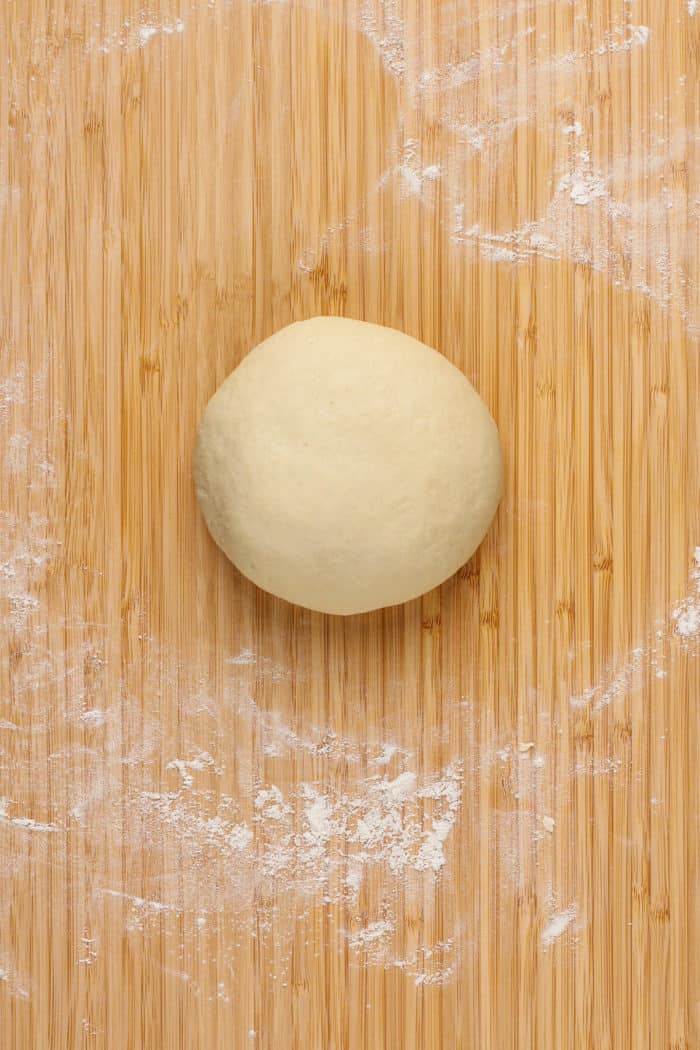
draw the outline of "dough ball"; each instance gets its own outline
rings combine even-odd
[[[338,317],[319,317],[287,326],[253,349],[208,402],[200,427],[194,464],[196,490],[208,528],[217,543],[243,574],[262,588],[293,603],[324,612],[347,615],[405,602],[439,585],[465,563],[481,541],[495,513],[502,491],[502,461],[497,428],[485,405],[463,374],[436,351],[393,329]]]

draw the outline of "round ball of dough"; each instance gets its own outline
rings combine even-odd
[[[216,542],[245,576],[270,593],[314,610],[347,615],[405,602],[439,585],[463,565],[481,541],[495,513],[502,491],[502,460],[497,430],[486,406],[464,375],[435,350],[393,329],[338,317],[318,317],[287,326],[254,348],[209,400],[200,426],[194,464],[196,490],[208,528]]]

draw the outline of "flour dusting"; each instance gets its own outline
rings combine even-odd
[[[178,20],[171,24],[167,23],[154,24],[146,23],[139,25],[137,37],[139,46],[144,48],[151,40],[151,39],[159,34],[170,35],[183,32],[185,27],[182,20]]]
[[[549,106],[536,86],[544,73],[554,81],[556,99],[576,98],[582,76],[607,78],[614,67],[621,72],[632,59],[647,69],[664,40],[650,25],[632,21],[631,11],[594,29],[577,0],[571,2],[576,22],[589,25],[585,44],[563,51],[554,35],[532,15],[543,3],[505,4],[480,12],[479,20],[456,4],[441,5],[436,34],[450,58],[443,64],[423,60],[407,18],[393,0],[364,0],[359,19],[360,30],[374,44],[388,72],[401,87],[402,107],[397,128],[396,161],[367,195],[396,193],[401,199],[418,200],[433,212],[441,202],[453,218],[452,242],[494,263],[513,267],[535,259],[564,260],[593,269],[622,291],[633,291],[681,317],[690,337],[700,338],[700,212],[697,207],[699,170],[692,148],[683,162],[687,177],[678,180],[676,154],[686,133],[682,124],[670,127],[663,109],[671,104],[681,113],[687,78],[680,77],[673,96],[653,103],[632,135],[616,137],[610,151],[601,148],[592,130],[598,103],[579,113],[558,103]],[[563,132],[551,159],[550,192],[536,210],[511,227],[485,223],[481,186],[497,186],[509,174],[517,136],[525,130],[547,138],[554,127]],[[323,245],[307,245],[299,256],[299,271],[312,275],[328,243],[341,236],[367,254],[381,250],[381,235],[361,223],[360,208],[328,227]],[[430,130],[430,159],[422,162],[428,138],[416,132],[402,144],[404,128],[419,129],[426,120]],[[477,23],[499,42],[475,48]],[[689,0],[689,14],[696,13],[696,0]]]
[[[30,832],[49,833],[58,832],[60,829],[55,824],[42,822],[36,820],[28,817],[10,815],[9,811],[10,807],[10,801],[5,798],[0,798],[0,823],[7,825],[20,830]]]
[[[128,51],[144,49],[159,36],[170,37],[184,33],[186,25],[182,19],[169,20],[149,19],[144,15],[139,19],[126,18],[118,28],[108,29],[99,22],[93,24],[85,49],[88,54],[108,54],[117,50]]]
[[[15,965],[11,962],[9,956],[5,954],[0,954],[0,982],[2,982],[2,989],[10,994],[10,996],[23,1000],[29,1000],[30,996],[27,982],[23,980],[18,976]]]
[[[393,933],[395,928],[394,923],[390,920],[385,919],[372,922],[367,926],[352,933],[348,938],[350,946],[356,950],[366,950],[369,946],[374,946],[378,943],[384,943]]]
[[[675,630],[679,637],[685,641],[700,639],[700,546],[696,546],[694,552],[694,566],[691,577],[695,591],[675,608],[672,615]]]
[[[658,622],[653,638],[633,646],[615,669],[606,674],[595,684],[580,694],[570,697],[572,707],[588,709],[592,716],[597,715],[617,700],[627,696],[641,688],[648,672],[660,681],[667,677],[665,665],[665,644],[668,638],[676,638],[687,646],[700,639],[700,547],[695,546],[693,556],[693,567],[691,571],[691,593],[675,605],[668,617]]]
[[[569,928],[576,919],[578,914],[577,904],[573,904],[565,909],[552,915],[542,930],[541,939],[542,946],[546,949],[552,946]]]
[[[378,15],[371,0],[364,0],[360,9],[358,25],[361,32],[375,45],[387,70],[399,77],[403,76],[405,69],[405,25],[401,15],[398,0],[382,0],[380,12]]]

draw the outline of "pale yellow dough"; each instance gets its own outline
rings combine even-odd
[[[285,327],[251,351],[209,401],[201,425],[193,464],[197,494],[212,537],[245,576],[267,591],[299,605],[329,613],[347,615],[405,602],[437,586],[464,564],[481,541],[495,513],[502,491],[502,460],[497,428],[485,405],[463,374],[436,351],[393,329],[342,318],[318,317]]]

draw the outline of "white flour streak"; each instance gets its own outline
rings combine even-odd
[[[569,170],[559,178],[552,198],[541,216],[510,231],[496,234],[476,225],[468,226],[466,200],[462,197],[452,198],[452,239],[456,244],[472,245],[486,258],[509,263],[522,263],[531,258],[569,259],[605,275],[616,287],[637,291],[653,300],[663,309],[676,308],[691,334],[698,328],[699,317],[692,303],[693,284],[688,280],[684,266],[692,261],[693,249],[689,246],[685,262],[672,267],[666,244],[666,229],[678,227],[678,236],[687,237],[682,211],[674,208],[671,196],[664,186],[642,204],[616,197],[613,191],[611,175],[593,168],[588,152],[584,150],[570,164]],[[642,269],[634,265],[638,244],[654,246],[653,266]],[[451,195],[454,182],[448,179],[447,192]]]
[[[410,754],[394,743],[384,743],[378,755],[368,760],[370,765],[379,766],[385,766],[389,765],[395,756],[401,755],[411,758]]]
[[[256,676],[268,677],[274,680],[282,680],[292,677],[292,669],[278,664],[268,657],[260,656],[250,649],[246,648],[235,656],[224,658],[223,663],[237,667],[249,667],[254,669]],[[299,680],[298,672],[294,677]]]
[[[19,981],[15,968],[9,960],[8,956],[4,954],[0,958],[0,981],[4,985],[4,989],[12,996],[24,1000],[29,1000],[30,996],[24,982]]]
[[[628,36],[623,36],[622,30],[618,28],[614,32],[606,34],[605,38],[595,52],[600,55],[623,51],[628,51],[635,47],[643,47],[649,42],[650,30],[646,25],[629,26]]]
[[[406,771],[390,781],[383,781],[377,784],[377,789],[383,792],[390,801],[397,803],[405,801],[416,791],[417,777],[415,773]]]
[[[559,192],[567,193],[575,204],[579,206],[585,206],[597,199],[607,196],[606,182],[603,178],[586,171],[578,170],[564,177],[561,181],[558,188]]]
[[[643,646],[637,646],[631,650],[628,657],[620,669],[609,679],[605,679],[601,682],[591,687],[579,696],[572,697],[570,702],[573,707],[585,708],[590,707],[592,714],[596,714],[608,706],[617,698],[628,695],[637,678],[647,665],[649,650]]]
[[[418,90],[423,94],[429,95],[448,90],[453,90],[460,87],[469,82],[478,81],[481,73],[482,65],[481,55],[477,54],[457,65],[449,63],[444,66],[424,71],[419,77],[417,83]]]
[[[108,888],[104,888],[99,891],[100,895],[124,900],[132,904],[137,908],[150,910],[156,912],[160,912],[168,910],[168,906],[161,902],[153,900],[148,900],[138,896]]]
[[[126,931],[142,930],[147,921],[156,916],[172,910],[170,906],[162,902],[119,891],[109,888],[103,888],[98,891],[99,896],[120,900],[130,904],[130,914],[126,922]]]
[[[700,0],[688,0],[687,7],[688,13],[691,17],[697,14],[700,9]]]
[[[185,29],[185,23],[180,19],[169,21],[153,21],[125,19],[119,28],[105,33],[99,23],[93,27],[92,34],[89,42],[86,46],[86,52],[96,54],[107,54],[116,50],[136,50],[145,48],[155,37],[162,36],[171,36],[182,34]]]
[[[26,474],[29,466],[29,459],[31,440],[31,431],[20,431],[11,435],[7,444],[7,463],[10,473],[15,474]]]
[[[339,737],[335,732],[328,728],[313,727],[304,734],[298,732],[282,718],[277,711],[263,712],[253,700],[249,699],[242,707],[242,711],[250,714],[260,734],[264,754],[268,757],[285,758],[295,754],[304,753],[313,756],[340,759],[353,763],[359,762],[366,752],[366,746]],[[272,672],[271,676],[274,680],[278,676]],[[396,752],[402,751],[396,744]]]
[[[564,934],[571,924],[577,917],[579,911],[575,903],[566,909],[552,915],[542,931],[541,938],[542,945],[546,949],[550,947]]]
[[[95,708],[84,711],[80,716],[81,722],[90,729],[96,730],[102,728],[107,720],[108,716],[108,712],[104,710]]]
[[[417,987],[424,986],[437,986],[442,985],[450,981],[454,974],[454,968],[448,960],[454,955],[456,946],[452,937],[432,944],[422,945],[405,958],[390,959],[384,962],[385,969],[399,969],[414,979],[414,983]]]
[[[241,909],[252,906],[252,893],[278,893],[283,885],[287,894],[308,897],[323,888],[326,901],[355,899],[371,871],[383,869],[393,879],[424,874],[432,882],[448,861],[448,844],[462,803],[462,771],[455,763],[427,779],[408,769],[393,778],[370,776],[341,791],[327,784],[305,783],[283,790],[275,784],[260,787],[251,798],[233,798],[225,794],[195,789],[187,780],[177,792],[136,792],[129,801],[146,846],[152,839],[183,853],[186,878],[192,878],[193,891],[202,894],[207,872],[223,861],[228,865],[233,897]],[[252,827],[241,817],[251,813]]]
[[[363,926],[345,934],[348,945],[361,959],[365,964],[382,966],[385,970],[398,969],[413,979],[416,986],[433,986],[446,984],[453,978],[454,968],[449,961],[455,952],[455,941],[451,938],[431,944],[420,945],[406,957],[396,957],[393,952],[393,944],[398,927],[395,916],[385,911],[381,917],[368,922]]]
[[[253,841],[253,833],[246,824],[241,824],[232,826],[228,839],[228,843],[231,849],[235,852],[242,852],[248,849]]]
[[[0,823],[11,826],[20,830],[31,832],[49,833],[58,832],[61,830],[56,824],[40,822],[30,818],[22,817],[13,817],[9,816],[8,811],[10,800],[4,798],[0,798]]]
[[[375,14],[374,6],[369,0],[365,0],[359,14],[359,29],[376,47],[387,70],[400,78],[405,73],[405,55],[404,51],[405,27],[397,0],[381,0],[381,14]]]
[[[574,135],[577,137],[581,137],[583,134],[583,128],[580,121],[576,121],[571,124],[564,126],[562,130],[563,134],[568,135]]]
[[[632,648],[619,669],[577,696],[572,697],[570,701],[573,707],[590,708],[592,716],[598,714],[617,699],[628,695],[635,688],[642,687],[644,674],[652,671],[657,679],[664,679],[667,673],[663,666],[663,655],[660,648],[652,642]],[[700,546],[696,546],[693,555],[693,567],[691,573],[692,593],[675,606],[669,618],[659,624],[656,631],[656,638],[663,641],[670,633],[686,644],[700,640]]]
[[[682,637],[686,639],[697,636],[700,632],[700,604],[695,600],[690,600],[674,613],[674,617],[678,634]]]
[[[184,23],[180,20],[170,24],[166,23],[162,24],[144,24],[139,27],[138,34],[139,47],[143,47],[155,36],[159,34],[171,35],[177,33],[182,33],[184,30]]]
[[[35,592],[43,581],[58,546],[47,534],[48,520],[40,514],[31,513],[27,522],[10,513],[0,513],[0,621],[6,629],[18,633],[27,627],[32,616],[40,610],[42,603]]]
[[[470,25],[472,19],[442,6],[447,64],[416,69],[406,87],[406,124],[410,123],[409,109],[427,110],[431,125],[443,130],[443,141],[438,146],[442,199],[454,211],[453,243],[473,247],[487,260],[513,266],[533,258],[564,259],[595,269],[620,289],[640,292],[664,309],[678,312],[691,335],[700,335],[700,299],[697,282],[699,208],[693,209],[691,195],[676,179],[668,134],[649,113],[633,142],[620,141],[615,156],[567,160],[560,151],[554,162],[552,198],[545,208],[512,229],[485,229],[474,182],[498,185],[502,167],[508,172],[516,130],[526,125],[546,133],[559,124],[563,132],[562,146],[584,140],[589,114],[563,113],[559,107],[546,108],[536,87],[542,74],[548,73],[556,80],[558,96],[574,96],[579,75],[594,67],[625,61],[630,52],[650,52],[659,45],[648,26],[613,19],[584,49],[560,53],[548,31],[537,32],[534,21],[518,29],[518,18],[539,4],[500,5],[482,16],[503,42],[497,46],[459,53],[454,25]],[[390,175],[400,197],[425,199],[431,187],[422,164],[403,155]],[[416,158],[425,143],[416,143]]]
[[[180,775],[184,788],[191,788],[194,783],[194,779],[191,773],[187,769],[186,763],[179,759],[173,759],[166,766],[167,769],[175,769]]]
[[[376,946],[378,942],[383,942],[394,933],[395,927],[393,921],[384,919],[386,920],[378,920],[369,924],[364,928],[352,933],[348,938],[348,942],[353,949],[358,950],[366,950],[371,946]]]
[[[334,829],[332,819],[333,809],[331,804],[327,798],[316,793],[315,789],[308,788],[309,796],[311,800],[305,808],[305,818],[309,828],[304,833],[306,841],[321,847],[329,840]]]
[[[423,166],[418,158],[419,143],[414,139],[409,138],[404,143],[401,162],[394,168],[394,173],[400,177],[399,184],[402,195],[412,196],[423,198],[428,187],[441,179],[442,171],[440,164],[433,164]]]
[[[26,404],[26,371],[21,367],[14,375],[0,380],[0,422],[7,421],[12,407]]]
[[[433,973],[416,973],[414,982],[417,987],[426,986],[442,985],[448,983],[454,973],[453,968],[448,967],[443,970]]]
[[[167,764],[166,769],[173,769],[177,771],[181,779],[183,788],[191,788],[194,783],[194,779],[193,772],[202,772],[207,770],[211,770],[219,776],[223,771],[217,767],[213,758],[208,752],[200,752],[191,759],[185,760],[177,758],[173,759]]]
[[[700,545],[694,549],[694,566],[691,576],[694,586],[694,592],[674,609],[672,616],[675,631],[685,642],[700,638]]]
[[[241,666],[253,666],[257,665],[257,658],[253,650],[246,648],[234,657],[225,658],[224,663]]]
[[[579,762],[573,767],[573,776],[614,776],[620,769],[622,765],[622,760],[618,758],[610,758],[600,761],[591,758]]]

